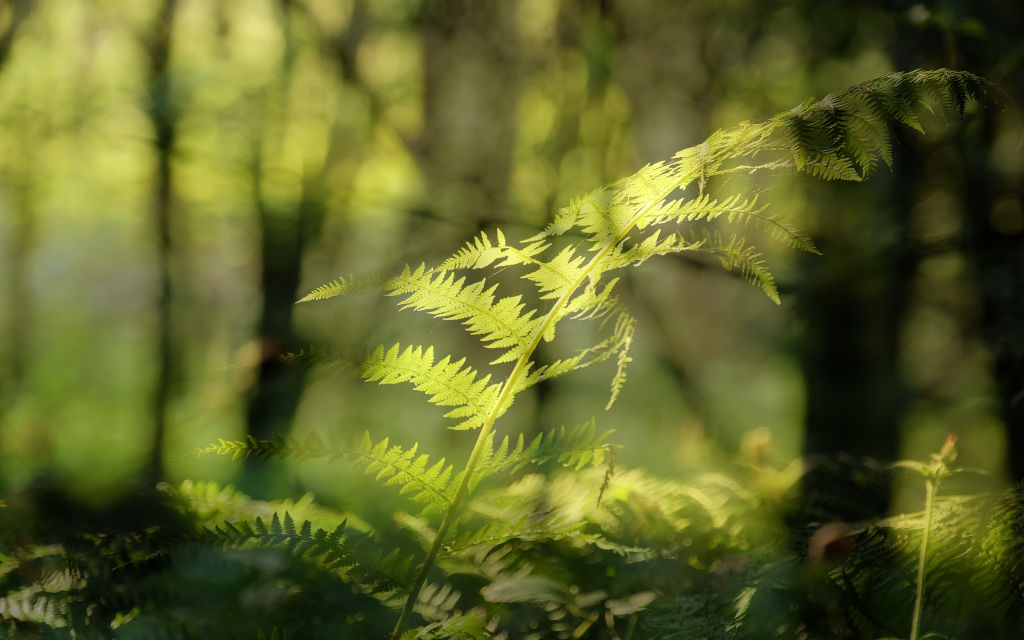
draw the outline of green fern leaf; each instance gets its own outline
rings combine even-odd
[[[697,250],[717,255],[724,269],[736,272],[751,283],[761,288],[768,297],[776,304],[781,304],[774,277],[766,265],[761,253],[743,237],[733,235],[727,240],[717,233],[711,234],[705,233],[704,241]]]
[[[533,310],[525,311],[520,295],[496,299],[494,295],[497,285],[487,286],[485,281],[481,280],[467,285],[464,278],[460,278],[451,272],[428,270],[423,264],[414,271],[406,267],[402,274],[387,283],[386,288],[391,296],[406,295],[399,307],[426,311],[437,317],[448,320],[461,321],[471,334],[481,336],[481,340],[487,347],[507,350],[491,364],[514,361],[527,349],[529,339],[539,322]]]
[[[396,445],[390,445],[388,437],[374,444],[368,433],[364,433],[357,452],[353,456],[357,463],[363,466],[364,473],[373,476],[387,486],[399,486],[399,495],[410,494],[413,501],[425,505],[421,514],[440,513],[450,506],[452,498],[452,485],[453,467],[442,458],[431,463],[430,458],[427,454],[418,454],[418,444],[406,450]]]
[[[609,446],[606,442],[612,431],[597,432],[595,422],[591,420],[572,428],[561,427],[539,434],[526,444],[524,436],[520,433],[514,445],[506,435],[496,448],[493,444],[493,437],[485,449],[478,467],[479,471],[476,480],[501,472],[514,473],[529,464],[538,465],[553,461],[577,471],[587,466],[603,465]]]
[[[386,278],[378,276],[363,276],[359,277],[351,276],[347,278],[339,277],[315,288],[297,301],[299,303],[313,301],[325,300],[361,291],[378,289],[384,282]]]
[[[386,351],[381,345],[367,358],[361,369],[361,375],[365,380],[382,384],[412,383],[416,389],[428,395],[431,403],[441,406],[455,406],[444,416],[462,420],[452,429],[469,429],[478,428],[497,399],[500,385],[491,383],[489,374],[479,379],[475,370],[465,365],[465,358],[453,362],[448,355],[435,363],[433,347],[410,346],[402,350],[398,343]]]

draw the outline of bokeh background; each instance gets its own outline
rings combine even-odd
[[[756,120],[895,69],[952,67],[983,74],[999,87],[1004,110],[974,108],[951,127],[931,123],[928,138],[897,132],[895,166],[862,185],[816,184],[804,177],[780,178],[764,197],[815,238],[824,256],[805,256],[771,243],[763,247],[781,287],[781,308],[735,276],[691,259],[664,258],[628,275],[622,291],[640,319],[633,368],[617,406],[603,413],[611,370],[587,370],[523,395],[499,429],[529,432],[597,417],[599,427],[617,429],[621,463],[681,476],[717,461],[745,460],[782,467],[804,453],[923,458],[950,432],[960,435],[961,461],[988,470],[995,481],[1024,478],[1024,153],[1019,101],[1024,93],[1024,11],[1012,0],[911,2],[790,0],[3,0],[0,17],[0,488],[13,491],[46,475],[88,500],[105,501],[154,478],[219,480],[267,495],[312,490],[324,501],[349,504],[360,500],[342,465],[259,465],[189,454],[217,438],[364,429],[462,460],[473,436],[445,430],[442,415],[410,389],[368,386],[352,378],[350,363],[380,342],[435,343],[456,354],[474,349],[457,328],[394,309],[390,301],[370,294],[295,306],[302,293],[339,275],[387,273],[444,256],[480,230],[500,226],[510,238],[526,238],[574,196],[636,171],[741,120]],[[282,363],[281,354],[304,351],[312,357]]]

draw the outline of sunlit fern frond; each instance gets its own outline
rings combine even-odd
[[[367,275],[355,276],[351,275],[346,278],[340,276],[336,279],[318,286],[297,301],[299,303],[313,301],[325,300],[362,291],[379,289],[386,279],[383,275]]]
[[[502,351],[489,365],[513,365],[494,386],[454,356],[435,363],[430,349],[377,348],[363,377],[383,382],[411,382],[437,404],[455,407],[448,415],[464,420],[460,427],[480,427],[476,443],[406,605],[395,632],[403,632],[416,597],[467,493],[496,421],[511,405],[516,395],[536,383],[614,357],[617,364],[610,395],[613,401],[623,383],[636,321],[615,295],[621,269],[639,265],[654,256],[692,251],[715,254],[724,268],[738,273],[779,304],[778,287],[762,255],[745,233],[723,229],[728,225],[757,225],[796,249],[818,252],[810,239],[767,208],[762,180],[774,174],[801,173],[822,180],[862,181],[882,162],[892,166],[891,125],[901,125],[922,132],[929,112],[945,118],[951,109],[961,114],[967,103],[987,90],[985,81],[969,73],[941,70],[894,73],[803,104],[758,123],[744,122],[733,128],[715,132],[703,142],[676,153],[670,160],[649,164],[631,176],[576,198],[542,231],[513,247],[500,231],[479,234],[437,267],[408,267],[382,287],[390,295],[403,297],[397,306],[459,322],[486,347]],[[616,504],[623,510],[651,507],[648,515],[637,515],[638,522],[662,522],[669,543],[694,510],[704,509],[700,516],[720,526],[725,508],[696,488],[662,487],[662,493],[646,497],[638,490]],[[537,359],[538,346],[561,335],[563,321],[604,322],[592,345],[545,364]],[[441,466],[403,450],[399,462],[419,474],[442,473]],[[535,295],[503,295],[516,275]],[[739,177],[754,175],[751,186],[736,186]],[[408,477],[396,472],[396,484],[405,485]],[[332,294],[330,287],[317,295]]]
[[[221,440],[204,448],[195,450],[197,455],[214,454],[248,458],[292,458],[298,460],[325,459],[329,462],[344,458],[350,460],[385,486],[397,487],[400,495],[412,494],[408,497],[414,502],[423,505],[423,513],[432,513],[445,510],[450,504],[453,467],[443,458],[432,460],[429,455],[418,452],[418,443],[409,448],[391,444],[389,437],[375,442],[368,433],[364,433],[358,444],[342,443],[337,435],[333,435],[326,441],[313,431],[302,439],[285,438],[275,435],[269,441],[249,437],[244,440]]]
[[[449,355],[435,362],[433,347],[408,346],[404,350],[397,343],[386,350],[380,345],[361,366],[361,375],[365,380],[382,384],[395,384],[409,382],[418,390],[428,395],[430,403],[444,407],[456,407],[444,415],[461,421],[450,428],[456,429],[472,429],[480,426],[487,412],[497,399],[500,385],[490,383],[490,374],[479,378],[476,370],[464,365],[465,359],[453,360]]]
[[[453,494],[452,487],[453,466],[443,458],[432,460],[429,455],[418,453],[418,444],[406,449],[396,445],[390,445],[388,437],[374,444],[368,433],[364,433],[355,460],[362,466],[365,474],[372,475],[386,486],[398,486],[400,494],[410,494],[413,501],[424,505],[423,514],[442,512],[450,506]]]
[[[736,273],[752,284],[760,288],[776,305],[781,302],[773,275],[759,250],[744,237],[734,234],[726,238],[719,233],[705,231],[696,251],[712,254],[717,257],[725,270]]]
[[[533,310],[526,310],[521,296],[495,297],[496,284],[488,286],[484,279],[467,284],[466,279],[452,272],[429,270],[422,264],[415,271],[407,268],[401,274],[384,285],[389,295],[406,297],[399,303],[399,308],[426,311],[437,318],[462,322],[470,334],[479,336],[486,347],[506,350],[493,364],[511,361],[523,354],[529,346],[529,339],[539,322]]]
[[[298,300],[297,302],[304,302],[329,299],[335,297],[345,295],[351,291],[352,287],[352,279],[347,280],[341,276],[336,279],[323,284],[317,287]]]
[[[546,513],[525,515],[515,519],[497,518],[491,520],[481,527],[475,527],[470,531],[455,535],[447,545],[447,552],[452,553],[462,553],[477,547],[491,547],[506,544],[510,542],[530,542],[566,540],[570,539],[581,544],[591,544],[600,537],[582,532],[585,522],[579,517],[557,512]]]
[[[609,446],[607,439],[613,431],[598,432],[593,419],[580,425],[570,428],[564,426],[541,433],[528,442],[522,433],[513,441],[506,435],[496,447],[491,438],[481,457],[474,482],[500,472],[514,473],[528,465],[540,465],[553,461],[578,471],[588,466],[598,466],[604,463]]]

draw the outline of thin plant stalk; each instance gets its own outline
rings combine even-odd
[[[928,547],[933,515],[933,508],[938,486],[942,479],[957,471],[948,466],[957,458],[956,444],[957,440],[957,435],[949,434],[939,453],[932,455],[930,464],[917,467],[924,475],[926,492],[925,499],[925,517],[917,570],[915,599],[909,640],[918,640],[920,631],[920,621],[923,604],[925,569]]]
[[[926,559],[932,518],[933,504],[938,481],[929,477],[926,482],[925,513],[925,519],[919,556],[916,583],[916,590],[911,629],[909,640],[918,640],[919,636],[920,621],[923,598]]]

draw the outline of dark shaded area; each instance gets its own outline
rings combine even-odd
[[[87,506],[64,493],[59,486],[42,478],[26,492],[8,496],[7,506],[0,510],[0,546],[18,551],[9,564],[14,568],[0,577],[5,606],[34,612],[30,620],[6,617],[0,631],[5,637],[30,638],[201,637],[278,637],[285,632],[305,638],[336,638],[340,629],[353,637],[382,638],[388,627],[388,616],[379,603],[324,567],[324,554],[291,547],[256,544],[230,532],[212,530],[188,504],[167,488],[135,487],[117,502],[100,507]],[[40,580],[51,586],[44,592],[32,587]]]

